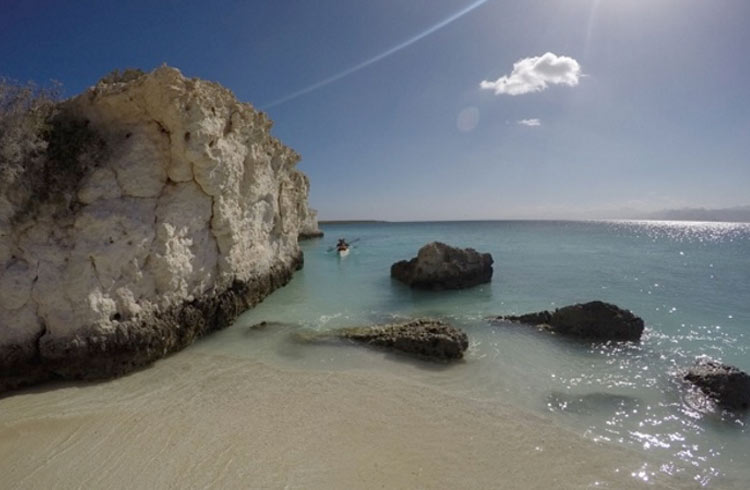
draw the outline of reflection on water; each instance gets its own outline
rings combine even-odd
[[[661,240],[667,240],[677,243],[685,242],[689,243],[693,242],[709,244],[713,243],[730,242],[736,240],[747,240],[747,236],[750,225],[746,223],[708,222],[669,221],[623,220],[601,221],[625,236],[632,236],[639,237],[644,236],[654,241]]]
[[[748,224],[613,221],[605,222],[491,222],[342,225],[326,227],[329,236],[361,239],[345,261],[327,253],[328,240],[305,243],[305,267],[290,284],[238,319],[236,325],[194,346],[199,349],[305,369],[382,371],[458,395],[512,405],[552,419],[588,437],[634,448],[642,452],[644,463],[632,476],[645,481],[658,472],[688,477],[703,485],[747,487],[750,482],[750,442],[745,419],[721,412],[681,381],[681,372],[703,354],[750,371],[748,329],[750,318],[750,228]],[[438,370],[397,355],[350,346],[328,345],[303,346],[288,340],[295,331],[389,322],[419,316],[441,318],[467,331],[471,344],[465,362]],[[647,328],[641,343],[584,343],[518,326],[512,327],[488,323],[487,317],[536,311],[594,299],[608,300],[643,316]],[[389,278],[390,264],[415,255],[419,247],[433,239],[492,253],[495,260],[493,283],[464,291],[416,292]],[[263,320],[270,321],[266,328],[248,331],[248,327]]]

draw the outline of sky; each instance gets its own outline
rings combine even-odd
[[[85,1],[0,0],[0,76],[43,84],[52,79],[62,82],[66,95],[76,95],[115,68],[137,67],[148,71],[166,62],[189,76],[218,81],[242,99],[267,112],[274,122],[273,134],[303,155],[299,167],[311,180],[310,202],[322,219],[426,220],[625,217],[668,208],[697,207],[718,208],[750,204],[750,0],[343,0]]]

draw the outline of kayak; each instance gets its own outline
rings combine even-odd
[[[339,248],[338,247],[337,252],[340,257],[344,257],[348,255],[350,251],[350,248],[348,247],[344,247],[346,248]]]

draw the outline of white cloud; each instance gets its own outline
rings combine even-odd
[[[531,118],[529,119],[524,119],[517,121],[517,124],[532,127],[536,127],[541,126],[541,121],[537,118]]]
[[[519,95],[544,90],[550,85],[562,84],[570,86],[577,85],[581,76],[581,66],[575,59],[565,56],[558,56],[550,52],[542,55],[522,59],[513,64],[513,70],[510,75],[505,75],[494,81],[483,80],[480,84],[481,89],[494,90],[495,94]]]

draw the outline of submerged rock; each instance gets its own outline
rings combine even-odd
[[[750,406],[750,375],[733,366],[720,363],[715,361],[702,359],[684,375],[684,379],[692,383],[707,395],[714,399],[721,407],[733,410],[747,410]]]
[[[265,320],[260,322],[253,324],[247,327],[246,332],[254,332],[266,330],[270,328],[276,328],[285,326],[286,324],[282,322],[276,321],[267,321]]]
[[[396,279],[414,288],[438,290],[447,289],[459,289],[471,287],[483,283],[490,282],[493,274],[493,257],[488,253],[480,253],[471,248],[462,249],[450,246],[440,242],[432,242],[422,247],[415,258],[394,263],[391,268],[391,276]]]
[[[308,240],[316,238],[321,238],[324,236],[324,232],[323,232],[319,230],[315,231],[306,231],[300,232],[298,236],[298,240],[302,241],[304,240]]]
[[[552,318],[552,313],[548,311],[540,311],[542,312],[530,313],[518,316],[512,316],[498,317],[497,320],[505,320],[528,325],[543,326],[549,326]]]
[[[101,378],[125,373],[190,344],[195,338],[228,325],[238,314],[287,282],[303,262],[297,235],[316,220],[307,205],[308,179],[295,168],[300,156],[270,134],[271,120],[248,104],[239,102],[230,91],[212,82],[187,78],[174,68],[160,67],[151,73],[109,78],[59,106],[60,118],[45,154],[33,156],[47,160],[40,167],[51,175],[28,171],[1,174],[0,187],[14,190],[0,193],[0,391],[51,378]],[[62,174],[69,176],[60,186],[45,185],[50,178]],[[96,143],[82,146],[70,132]]]
[[[643,320],[627,310],[622,309],[615,305],[599,301],[595,301],[587,303],[568,306],[552,311],[544,311],[517,316],[501,316],[496,319],[538,326],[562,335],[597,340],[640,340],[644,327]]]
[[[468,337],[465,332],[441,321],[422,319],[416,319],[405,323],[336,329],[330,331],[301,334],[298,339],[309,342],[322,342],[339,339],[346,340],[405,353],[425,359],[437,361],[446,361],[462,359],[468,345]]]
[[[582,414],[591,414],[603,412],[611,413],[613,411],[624,410],[629,412],[638,408],[641,404],[641,399],[632,396],[620,394],[603,392],[597,392],[581,394],[553,391],[547,397],[547,406],[551,409],[557,411]]]

